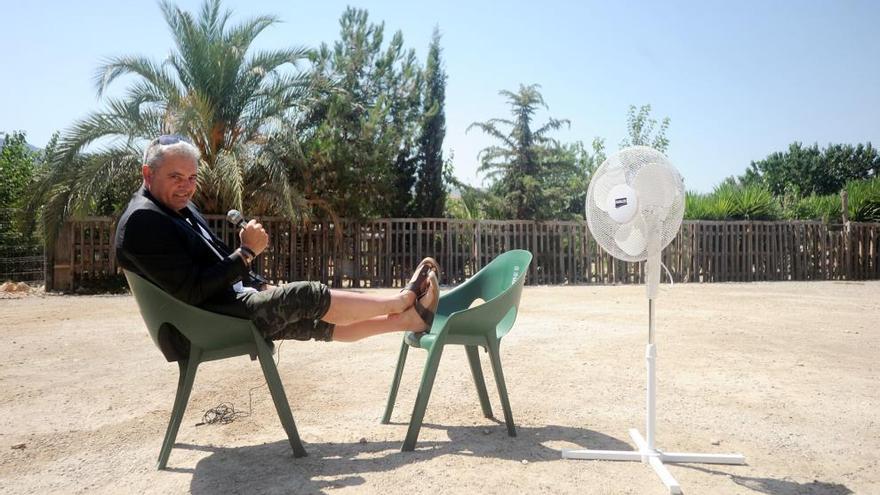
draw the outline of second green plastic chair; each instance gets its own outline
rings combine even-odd
[[[408,352],[410,346],[425,349],[428,354],[402,451],[412,451],[415,447],[444,346],[451,344],[464,345],[484,416],[488,418],[493,417],[478,354],[478,347],[484,347],[488,352],[492,366],[509,436],[516,434],[500,359],[500,341],[509,332],[515,321],[526,275],[533,254],[524,250],[511,250],[497,257],[460,286],[442,294],[432,327],[429,332],[421,335],[409,333],[404,337],[384,416],[381,423],[389,424]],[[476,299],[483,299],[483,304],[469,308]]]
[[[177,390],[171,417],[161,449],[158,461],[158,469],[165,468],[190,396],[198,365],[203,362],[245,355],[258,357],[279,417],[286,432],[295,457],[302,457],[307,455],[299,436],[272,354],[272,343],[266,341],[250,320],[217,314],[183,303],[140,276],[124,269],[124,273],[152,339],[169,361],[177,360],[180,373]],[[185,340],[175,342],[174,333],[175,328]],[[188,350],[179,348],[188,345]]]

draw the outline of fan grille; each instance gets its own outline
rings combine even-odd
[[[684,212],[685,200],[683,180],[671,162],[660,152],[650,147],[636,146],[619,151],[605,160],[595,173],[589,185],[586,203],[586,214],[589,230],[600,246],[616,258],[628,261],[641,261],[647,258],[650,239],[656,234],[658,241],[658,250],[666,247],[678,234]],[[621,224],[612,219],[608,212],[609,208],[613,208],[613,198],[609,198],[609,193],[614,186],[624,183],[636,190],[638,204],[636,214],[627,222]]]

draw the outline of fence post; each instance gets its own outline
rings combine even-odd
[[[52,272],[52,281],[51,285],[47,282],[46,290],[69,290],[73,289],[73,251],[74,247],[72,241],[72,225],[70,221],[65,221],[59,231],[55,240],[54,246],[48,248],[52,253],[51,257],[52,261],[51,265],[47,266],[47,270]]]
[[[853,279],[852,274],[852,231],[848,216],[848,194],[845,188],[840,191],[842,214],[842,219],[844,227],[844,245],[845,257],[844,277],[847,281]]]
[[[45,240],[44,240],[42,248],[44,257],[44,290],[48,292],[54,290],[55,279],[54,275],[55,253],[54,246],[47,247]]]
[[[482,251],[481,246],[481,222],[477,219],[474,231],[475,242],[474,243],[475,269],[474,267],[475,272],[482,268],[481,255]]]

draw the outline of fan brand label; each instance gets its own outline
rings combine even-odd
[[[627,205],[627,200],[626,196],[621,198],[615,198],[615,208],[620,208]]]

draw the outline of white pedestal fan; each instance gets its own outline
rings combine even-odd
[[[675,168],[663,154],[649,147],[637,146],[622,150],[608,158],[595,173],[589,187],[586,202],[586,215],[590,231],[598,243],[615,258],[633,262],[646,261],[645,269],[649,314],[649,330],[645,356],[647,374],[646,438],[633,428],[629,431],[638,451],[590,450],[566,450],[562,452],[562,458],[599,460],[640,461],[650,464],[671,494],[680,494],[682,489],[663,463],[690,463],[745,464],[745,457],[737,454],[672,453],[659,450],[655,445],[656,372],[655,365],[657,354],[654,338],[654,305],[660,278],[660,252],[677,236],[684,212],[685,196],[682,178]]]

